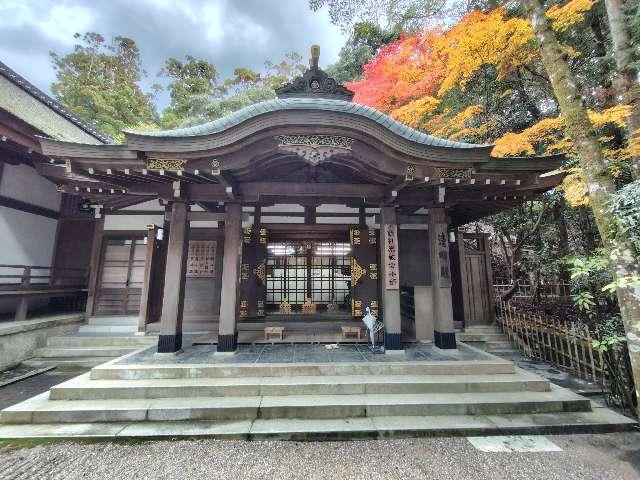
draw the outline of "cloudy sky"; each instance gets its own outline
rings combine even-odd
[[[310,44],[321,44],[321,67],[334,62],[344,41],[344,37],[338,28],[330,24],[326,9],[319,12],[311,12],[305,0],[0,0],[0,60],[18,72],[44,91],[50,94],[50,86],[55,78],[49,56],[50,51],[63,54],[71,51],[74,44],[73,33],[98,32],[109,38],[119,35],[132,37],[139,46],[145,70],[150,74],[144,84],[154,83],[156,74],[166,58],[171,56],[180,58],[187,54],[206,59],[215,64],[222,77],[230,75],[235,67],[240,66],[261,70],[266,58],[278,62],[286,52],[299,51],[307,60]]]

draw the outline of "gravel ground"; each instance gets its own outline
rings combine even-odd
[[[311,443],[258,441],[254,442],[205,440],[179,441],[152,441],[135,444],[96,443],[92,444],[61,443],[24,448],[7,446],[0,448],[0,478],[5,479],[202,479],[206,478],[261,479],[341,479],[364,478],[368,480],[383,479],[545,479],[610,479],[615,480],[640,479],[640,433],[620,433],[603,435],[548,436],[563,452],[531,453],[484,453],[477,450],[464,438],[409,439]]]

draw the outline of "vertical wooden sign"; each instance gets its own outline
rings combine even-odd
[[[379,313],[378,294],[378,265],[377,260],[378,240],[375,230],[369,230],[365,228],[353,228],[350,232],[350,240],[352,253],[351,262],[351,293],[352,315],[360,320],[366,313],[366,307],[370,307],[371,313],[377,317]]]
[[[268,231],[263,227],[254,225],[243,229],[242,254],[242,263],[240,267],[240,289],[239,316],[242,318],[248,318],[263,317],[265,313],[266,287],[266,256],[268,236]]]
[[[385,224],[383,227],[383,233],[384,259],[382,259],[385,263],[385,288],[389,290],[395,290],[399,289],[399,278],[398,255],[397,225],[393,224]]]

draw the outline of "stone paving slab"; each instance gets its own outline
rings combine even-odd
[[[156,348],[153,346],[121,359],[116,363],[121,365],[130,364],[155,364],[159,365],[172,363],[183,364],[217,364],[240,363],[338,363],[347,362],[364,363],[368,362],[464,361],[495,359],[494,356],[460,343],[457,349],[440,349],[432,344],[413,343],[405,345],[405,355],[389,355],[372,353],[367,345],[355,344],[339,344],[339,348],[327,349],[323,344],[259,344],[239,345],[236,353],[232,355],[216,355],[216,345],[192,345],[193,337],[187,335],[183,342],[183,351],[175,356],[161,357],[155,356]]]

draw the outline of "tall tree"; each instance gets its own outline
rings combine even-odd
[[[540,0],[524,0],[524,4],[528,12],[535,35],[539,43],[542,60],[550,78],[552,86],[566,124],[566,131],[572,140],[587,182],[589,199],[600,235],[609,254],[612,268],[618,280],[616,289],[623,323],[627,337],[637,396],[640,388],[640,296],[640,286],[632,281],[624,281],[639,277],[638,253],[627,232],[619,228],[614,217],[610,213],[611,204],[615,201],[616,188],[614,180],[609,172],[596,134],[582,100],[582,92],[578,89],[578,84],[565,59],[566,53],[558,41],[548,19],[544,8]]]
[[[634,47],[625,16],[625,4],[624,0],[605,0],[610,33],[612,39],[614,56],[617,69],[617,76],[615,84],[618,96],[623,101],[632,107],[631,111],[627,118],[627,124],[631,144],[640,143],[640,85],[638,81],[638,72],[637,63],[638,59],[637,46]],[[633,152],[634,172],[635,178],[640,178],[640,152]],[[640,16],[640,6],[636,5],[635,15]],[[626,8],[632,9],[631,5]]]
[[[309,6],[314,12],[327,5],[332,23],[341,27],[343,31],[349,31],[353,23],[364,22],[382,25],[388,29],[398,25],[402,31],[414,30],[424,26],[430,21],[446,12],[447,0],[309,0]]]
[[[214,65],[206,60],[196,58],[187,54],[184,62],[174,58],[170,58],[165,61],[165,66],[157,75],[167,77],[170,81],[168,87],[170,98],[170,104],[162,113],[161,123],[164,128],[177,127],[187,118],[197,122],[199,118],[202,122],[207,120],[203,107],[210,97],[216,94],[218,74]]]
[[[151,123],[156,118],[151,94],[143,92],[139,85],[140,78],[146,74],[141,67],[140,52],[133,39],[120,36],[114,38],[111,43],[107,43],[103,36],[97,33],[90,32],[83,35],[76,33],[73,37],[81,42],[76,44],[72,53],[62,55],[52,52],[50,54],[56,74],[56,82],[50,87],[55,97],[82,119],[99,130],[112,136],[117,139],[123,139],[122,131],[142,123]]]

